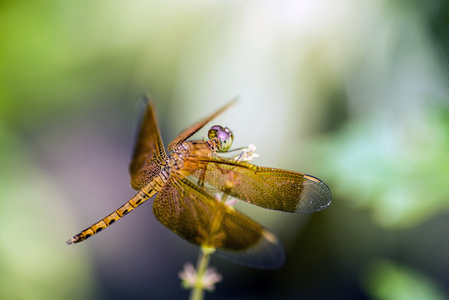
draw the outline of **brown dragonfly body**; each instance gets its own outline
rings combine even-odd
[[[331,196],[329,188],[321,181],[313,176],[279,169],[261,167],[235,159],[222,157],[219,153],[228,151],[232,144],[233,135],[230,129],[215,125],[209,131],[209,140],[185,141],[211,120],[230,106],[231,102],[210,116],[204,119],[182,133],[168,146],[169,156],[166,155],[156,122],[153,106],[149,103],[143,122],[130,167],[132,188],[140,191],[125,204],[101,220],[70,239],[67,244],[78,243],[99,232],[112,224],[156,194],[153,206],[154,215],[164,225],[181,237],[194,244],[212,249],[217,253],[237,262],[254,267],[273,269],[281,267],[285,261],[284,249],[277,238],[265,228],[213,196],[213,192],[219,192],[261,207],[288,212],[304,213],[322,210],[330,204]]]

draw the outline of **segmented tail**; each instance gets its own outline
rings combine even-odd
[[[68,245],[77,243],[81,242],[95,234],[98,233],[123,217],[131,211],[143,203],[159,191],[154,188],[149,191],[144,191],[144,188],[126,203],[109,215],[91,226],[87,228],[67,241]]]

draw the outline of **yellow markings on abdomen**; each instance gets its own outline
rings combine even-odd
[[[159,179],[158,182],[154,180],[151,182],[126,203],[103,219],[92,225],[88,228],[84,230],[67,241],[67,244],[73,244],[81,242],[106,228],[120,219],[150,198],[162,189],[163,181]]]

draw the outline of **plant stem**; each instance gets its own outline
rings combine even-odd
[[[211,251],[202,247],[201,246],[200,251],[197,263],[197,283],[193,289],[191,290],[190,299],[191,300],[201,300],[203,299],[204,291],[204,287],[202,283],[202,279],[207,269],[210,259],[211,255],[213,251]]]

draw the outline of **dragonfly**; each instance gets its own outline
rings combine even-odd
[[[130,166],[131,187],[139,192],[123,205],[104,218],[72,237],[66,244],[75,244],[81,242],[105,229],[154,196],[153,213],[157,220],[180,237],[205,249],[213,249],[214,253],[241,264],[260,269],[277,269],[285,265],[286,255],[282,244],[274,234],[261,225],[222,200],[229,196],[263,208],[292,213],[309,213],[319,211],[329,206],[331,202],[331,192],[326,184],[314,176],[286,170],[257,166],[241,159],[241,155],[236,158],[229,158],[224,154],[232,152],[233,133],[229,128],[218,125],[212,126],[208,132],[208,140],[188,140],[204,126],[235,103],[235,99],[184,131],[168,145],[168,155],[164,148],[157,122],[153,101],[145,97],[146,106]],[[225,196],[220,199],[215,193],[219,193]]]

